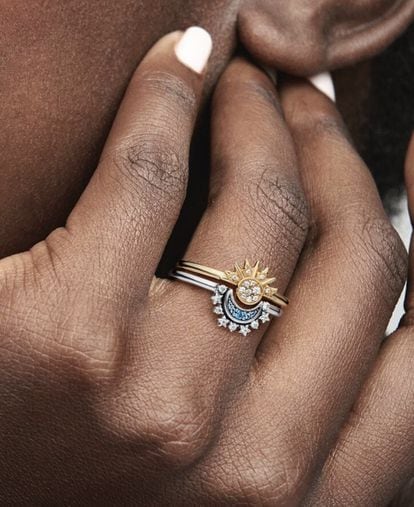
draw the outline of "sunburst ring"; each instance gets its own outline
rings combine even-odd
[[[267,268],[261,269],[259,263],[252,265],[246,260],[243,265],[236,264],[233,270],[221,271],[188,261],[180,261],[171,273],[171,277],[183,282],[208,290],[214,293],[211,298],[213,305],[213,311],[216,316],[219,327],[226,328],[231,332],[238,332],[245,336],[269,321],[271,317],[279,317],[282,313],[282,308],[288,304],[288,299],[279,293],[272,285],[276,279],[269,277]]]
[[[282,308],[288,305],[288,298],[279,293],[278,289],[271,285],[277,280],[269,275],[269,268],[261,268],[259,262],[252,264],[246,259],[243,264],[236,264],[232,270],[227,270],[223,271],[212,268],[190,261],[182,260],[176,265],[178,269],[204,276],[227,284],[236,288],[236,292],[240,302],[248,306],[253,305],[262,300],[267,301]]]

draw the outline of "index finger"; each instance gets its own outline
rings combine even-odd
[[[204,72],[212,47],[210,35],[204,30],[193,26],[184,33],[174,32],[161,39],[149,52],[133,76],[104,149],[101,160],[95,174],[67,222],[67,228],[80,256],[84,258],[86,252],[94,252],[87,259],[88,267],[113,286],[119,286],[125,291],[148,287],[177,217],[186,191],[188,157],[193,128],[200,101],[204,78]]]

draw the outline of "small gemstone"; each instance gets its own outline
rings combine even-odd
[[[232,332],[236,331],[238,329],[238,325],[232,322],[231,322],[228,327],[228,329]]]
[[[272,293],[272,289],[268,287],[265,291],[267,295],[271,295]]]
[[[249,276],[253,273],[252,272],[251,269],[248,269],[244,272]]]
[[[220,304],[222,301],[223,296],[218,294],[217,294],[213,296],[212,295],[211,299],[215,305]]]
[[[237,275],[233,275],[232,278],[233,281],[238,281],[238,276]]]
[[[270,303],[266,302],[264,302],[262,307],[264,312],[267,312],[270,308]]]
[[[221,306],[216,306],[214,309],[214,313],[218,315],[223,315],[223,310]]]
[[[252,328],[256,330],[257,329],[258,329],[260,324],[259,323],[256,319],[255,321],[253,321],[250,325]]]
[[[253,293],[256,295],[260,294],[261,291],[259,286],[255,286],[253,289]]]
[[[260,321],[261,319],[262,323],[269,322],[270,320],[269,315],[266,313],[262,313],[261,317],[260,315]]]
[[[241,334],[244,336],[247,336],[251,331],[249,327],[247,326],[241,326],[239,332]]]
[[[258,275],[258,279],[260,280],[264,280],[265,279],[265,275],[261,273],[261,274]]]
[[[218,322],[219,327],[224,327],[225,329],[228,325],[230,321],[224,316],[220,318],[219,318],[217,322]]]
[[[217,289],[220,294],[224,294],[226,292],[227,288],[225,285],[219,285],[217,288]]]

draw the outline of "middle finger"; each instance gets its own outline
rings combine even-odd
[[[209,205],[188,249],[186,259],[221,270],[232,270],[236,262],[243,263],[246,258],[253,263],[259,260],[263,267],[269,267],[269,275],[276,278],[275,285],[283,292],[287,286],[294,270],[307,233],[307,210],[298,173],[293,143],[282,115],[274,85],[266,75],[244,59],[236,59],[229,66],[222,77],[215,94],[213,109],[212,142],[213,169]],[[156,297],[164,300],[162,313],[157,313],[157,326],[169,329],[168,339],[156,345],[164,350],[165,361],[169,362],[171,357],[179,355],[175,364],[180,368],[180,374],[200,399],[209,400],[239,384],[242,377],[247,378],[256,349],[265,329],[264,325],[244,336],[239,332],[241,328],[232,333],[228,329],[218,328],[209,293],[182,283],[174,282]],[[183,318],[175,318],[172,326],[170,315],[181,314]]]

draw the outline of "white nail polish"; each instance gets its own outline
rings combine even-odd
[[[336,102],[335,90],[332,78],[330,72],[324,72],[314,76],[309,77],[309,81],[322,93],[324,94],[334,102]]]
[[[203,28],[194,26],[187,29],[176,45],[175,52],[177,59],[184,65],[195,72],[200,74],[204,71],[212,50],[212,40],[210,34],[205,30]]]

